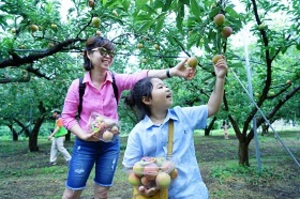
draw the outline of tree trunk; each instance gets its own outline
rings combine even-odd
[[[13,141],[18,141],[18,135],[16,131],[14,131],[12,132],[13,136]]]
[[[12,133],[13,142],[14,141],[18,141],[18,134],[15,129],[14,130],[13,124],[7,124],[7,125],[11,131]]]
[[[228,118],[234,130],[239,142],[238,156],[239,158],[239,165],[246,166],[250,166],[249,161],[249,157],[248,150],[249,144],[252,138],[253,131],[249,133],[252,135],[247,138],[246,135],[246,133],[242,133],[236,121],[229,113]]]
[[[239,164],[243,166],[250,166],[249,162],[248,147],[249,147],[247,143],[245,143],[240,140],[239,141],[239,154],[238,152],[239,158]]]
[[[209,125],[205,128],[205,136],[209,136],[211,130],[212,130],[214,122],[215,122],[217,118],[214,116],[212,120]]]
[[[29,140],[29,151],[31,152],[35,152],[39,151],[39,148],[37,144],[38,142],[38,136],[40,128],[44,120],[45,116],[43,115],[39,118],[38,118],[30,135]]]
[[[68,132],[65,137],[66,142],[67,141],[71,141],[71,131],[68,131]]]
[[[30,152],[35,152],[39,151],[39,148],[37,144],[38,133],[36,133],[32,132],[31,136],[29,138],[29,148]]]

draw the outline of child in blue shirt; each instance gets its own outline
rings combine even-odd
[[[223,98],[225,78],[227,71],[227,66],[225,59],[221,59],[214,65],[214,69],[216,76],[216,80],[215,87],[211,95],[207,105],[188,107],[175,107],[171,109],[172,102],[172,93],[162,80],[157,78],[145,78],[137,82],[129,95],[125,98],[125,103],[131,107],[137,107],[140,114],[141,121],[133,128],[129,135],[123,161],[124,168],[132,169],[133,165],[143,157],[147,156],[154,157],[166,157],[167,153],[168,131],[168,126],[169,120],[174,120],[174,138],[173,145],[172,160],[176,165],[178,172],[178,177],[173,180],[169,188],[169,198],[174,199],[208,199],[209,196],[207,188],[202,179],[196,158],[194,144],[193,133],[195,129],[202,129],[206,127],[207,118],[215,114],[219,111]],[[157,190],[156,188],[151,188],[140,194],[149,196],[154,195]],[[183,60],[180,64],[185,65],[187,60]]]

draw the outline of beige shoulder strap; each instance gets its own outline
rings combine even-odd
[[[169,122],[168,138],[168,143],[167,154],[167,158],[171,158],[173,150],[173,146],[174,130],[174,124],[172,119],[170,119]]]

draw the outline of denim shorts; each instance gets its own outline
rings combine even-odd
[[[105,186],[107,187],[112,186],[113,180],[114,175],[117,167],[119,157],[120,147],[119,137],[112,142],[101,142],[103,141],[96,142],[92,142],[84,141],[76,137],[76,139],[73,150],[72,157],[69,167],[69,171],[68,176],[66,183],[66,187],[72,190],[81,190],[85,188],[88,179],[92,169],[95,164],[95,175],[94,182],[100,186]]]

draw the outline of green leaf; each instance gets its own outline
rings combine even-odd
[[[193,46],[196,45],[198,46],[200,41],[199,34],[196,34],[192,32],[193,33],[188,33],[190,34],[187,46],[188,50],[189,49]]]
[[[232,8],[234,7],[228,6],[227,6],[225,10],[226,14],[227,15],[228,15],[234,18],[239,18],[239,14]]]
[[[176,18],[176,25],[180,32],[182,32],[182,24],[184,16],[184,5],[181,5],[181,6],[178,11],[178,14]]]
[[[284,46],[280,49],[282,54],[283,54],[287,51],[287,47],[285,46]]]
[[[234,63],[230,64],[230,67],[233,68],[239,68],[244,67],[244,66],[242,62],[237,62],[239,63]]]
[[[204,43],[204,45],[205,51],[210,52],[212,51],[209,45],[207,44],[209,43]]]
[[[157,19],[156,32],[156,33],[160,33],[161,30],[164,24],[165,18],[165,14],[161,14]]]
[[[140,14],[136,16],[135,19],[137,21],[147,21],[151,19],[149,16],[149,15],[144,14]]]
[[[181,2],[183,4],[189,5],[189,0],[179,0],[179,2]]]
[[[123,7],[124,11],[128,11],[129,9],[129,8],[131,1],[129,0],[123,0],[121,4]]]
[[[154,9],[147,4],[143,5],[141,8],[144,10],[142,11],[148,12],[149,15],[154,14],[158,15],[156,14],[158,14],[155,9]]]
[[[102,5],[105,6],[108,1],[109,0],[102,0]]]
[[[166,0],[165,4],[163,6],[162,10],[163,12],[168,11],[172,2],[172,0]]]
[[[213,19],[214,15],[215,16],[220,12],[221,8],[217,7],[213,9],[209,14],[209,18],[212,19]]]
[[[200,14],[200,9],[198,3],[197,4],[196,0],[191,0],[191,7],[190,5],[193,14],[198,18],[199,18]]]
[[[139,24],[139,28],[138,31],[140,32],[144,31],[148,31],[152,25],[153,25],[155,21],[153,20],[154,21],[149,21]]]
[[[202,82],[204,82],[212,78],[214,78],[214,75],[210,74],[206,76],[202,79]],[[212,65],[211,67],[213,67]]]

